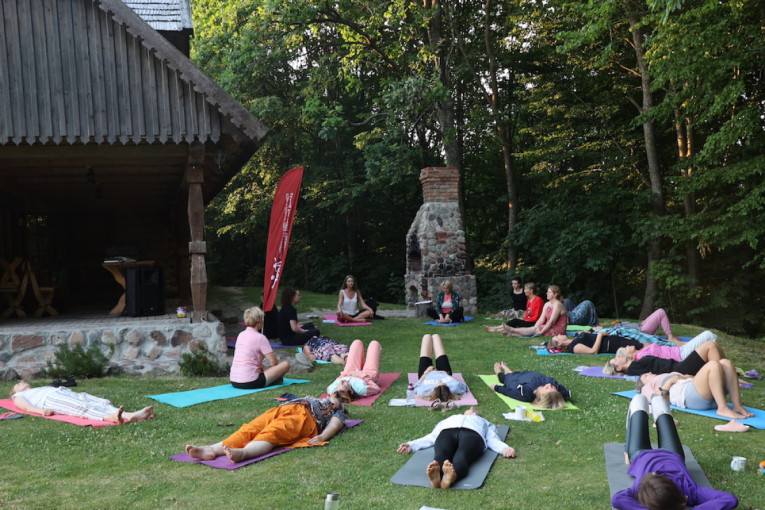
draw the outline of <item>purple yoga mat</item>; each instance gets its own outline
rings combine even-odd
[[[593,367],[588,367],[580,371],[579,375],[585,376],[606,378],[625,379],[624,375],[608,375],[603,373],[603,366],[591,366]]]
[[[210,467],[221,469],[236,469],[246,465],[254,463],[288,451],[294,448],[282,448],[270,452],[261,456],[236,463],[232,463],[225,455],[220,456],[213,460],[209,461],[201,460],[193,458],[184,452],[168,457],[171,459],[180,462],[197,463],[204,464]],[[347,419],[344,427],[341,433],[345,430],[356,426],[363,422],[363,420],[355,420]]]

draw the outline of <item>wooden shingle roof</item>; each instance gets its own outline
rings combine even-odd
[[[158,31],[175,31],[190,30],[193,28],[189,0],[124,0],[124,3],[128,6],[153,28]]]
[[[217,142],[224,131],[235,138],[247,137],[258,146],[268,129],[120,0],[0,0],[0,145],[101,143],[113,144],[187,142],[194,140]]]

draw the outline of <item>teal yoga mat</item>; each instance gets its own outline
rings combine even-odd
[[[741,419],[736,420],[741,423],[759,429],[765,429],[765,411],[745,406],[743,407],[756,415],[754,417],[741,420]],[[730,418],[727,418],[717,415],[715,410],[697,410],[679,407],[672,405],[671,409],[688,413],[694,414],[726,421],[730,421]],[[615,392],[611,394],[631,399],[637,394],[637,390],[628,390],[630,391]],[[732,407],[730,403],[728,407]]]
[[[283,384],[270,386],[264,388],[245,390],[235,388],[230,384],[186,391],[146,396],[159,402],[178,407],[186,407],[206,402],[238,397],[261,391],[270,390],[294,384],[307,383],[311,381],[285,378]]]

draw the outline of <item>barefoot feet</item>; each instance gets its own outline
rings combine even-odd
[[[153,406],[148,406],[139,411],[130,413],[123,413],[124,420],[129,422],[132,421],[144,420],[147,419],[153,415]]]
[[[453,464],[449,460],[445,460],[443,464],[443,476],[441,480],[440,487],[444,489],[450,488],[455,481],[457,476]]]
[[[724,408],[718,408],[717,413],[718,415],[726,418],[737,419],[745,419],[747,416],[739,413],[725,406]]]
[[[191,445],[187,445],[185,449],[186,452],[190,457],[202,460],[213,460],[217,457],[213,450],[210,446],[202,446],[200,447]]]
[[[507,374],[511,373],[512,372],[509,367],[504,360],[501,363],[501,367],[503,371]]]
[[[430,481],[433,488],[441,488],[441,470],[439,465],[437,461],[433,460],[427,465],[426,472],[427,476]]]
[[[229,459],[232,463],[240,462],[246,458],[245,451],[243,448],[231,448],[227,446],[224,446],[224,453]]]

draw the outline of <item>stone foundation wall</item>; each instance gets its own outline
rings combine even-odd
[[[159,321],[149,321],[126,324],[115,323],[102,326],[92,325],[58,329],[44,328],[44,323],[40,322],[40,328],[28,327],[21,333],[0,333],[0,379],[8,381],[22,378],[30,380],[40,377],[41,370],[47,367],[47,361],[53,362],[59,345],[65,343],[71,346],[80,345],[87,349],[96,344],[109,360],[109,372],[123,372],[135,375],[157,375],[178,374],[182,354],[202,345],[211,353],[224,360],[227,350],[224,325],[220,322],[213,320],[208,322],[175,324]]]

